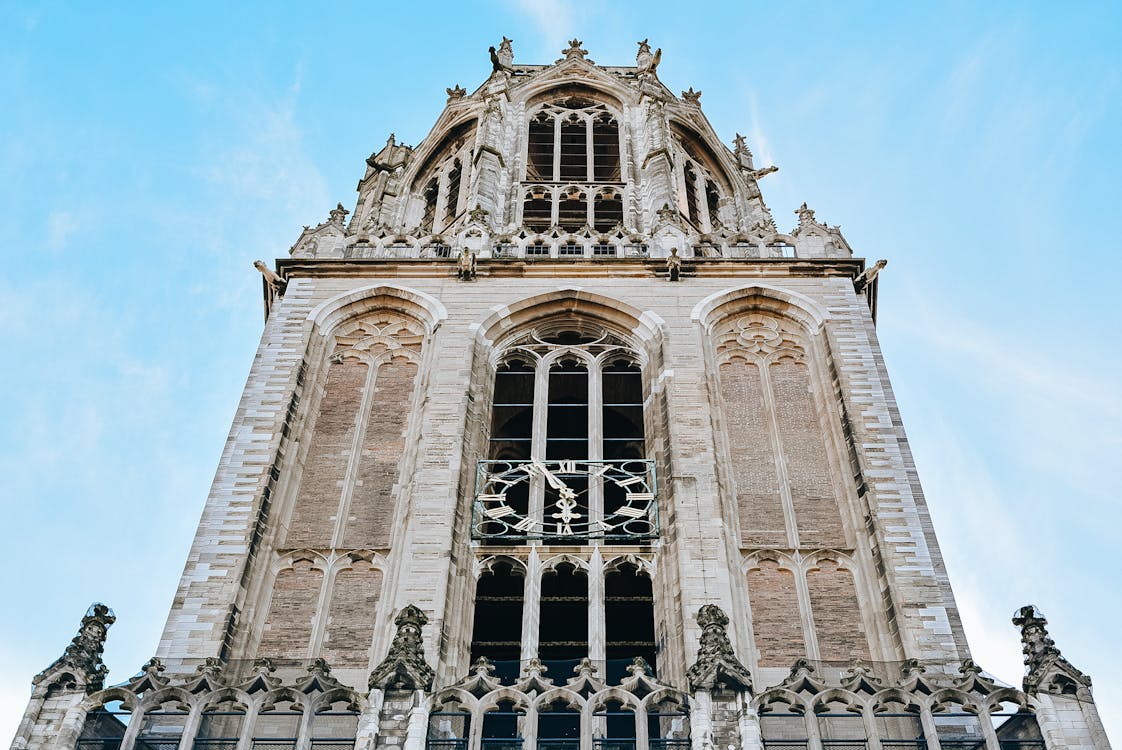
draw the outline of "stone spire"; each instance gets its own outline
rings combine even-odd
[[[102,689],[108,669],[101,661],[108,629],[115,621],[116,617],[108,606],[96,602],[87,611],[81,622],[78,633],[64,651],[63,655],[33,679],[33,684],[38,685],[47,680],[55,681],[66,675],[71,676],[75,687],[83,686],[88,694]]]
[[[1017,610],[1012,619],[1014,625],[1020,627],[1026,673],[1022,683],[1025,692],[1032,694],[1040,691],[1068,695],[1090,699],[1091,679],[1072,665],[1064,658],[1047,631],[1045,617],[1035,605],[1026,605]]]
[[[404,607],[395,620],[397,631],[386,657],[371,674],[369,680],[369,687],[385,689],[390,688],[415,690],[420,689],[427,690],[431,688],[434,677],[434,671],[425,660],[422,636],[422,627],[428,622],[427,618],[419,608],[411,604]]]
[[[748,670],[736,657],[727,633],[729,618],[717,605],[709,604],[701,607],[697,616],[698,623],[702,628],[699,653],[696,661],[686,672],[692,690],[710,690],[719,685],[723,685],[744,690],[751,690],[752,680]]]

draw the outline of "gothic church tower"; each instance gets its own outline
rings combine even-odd
[[[869,265],[804,203],[790,232],[780,232],[758,185],[776,167],[756,164],[742,136],[727,147],[713,131],[692,88],[675,96],[657,77],[662,52],[641,41],[634,66],[598,66],[575,39],[552,65],[516,65],[510,39],[491,49],[493,72],[472,94],[456,86],[430,134],[415,148],[390,140],[367,159],[353,212],[338,206],[325,222],[304,231],[274,272],[263,263],[266,326],[156,657],[125,683],[106,688],[99,654],[113,614],[97,604],[64,656],[40,675],[14,746],[20,750],[264,749],[547,750],[828,750],[1030,750],[1108,747],[1086,676],[1062,658],[1034,607],[1018,612],[1029,672],[1022,690],[999,684],[973,664],[876,338],[877,263]]]

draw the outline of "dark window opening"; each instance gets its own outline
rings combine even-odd
[[[867,737],[863,718],[860,712],[855,713],[847,710],[846,704],[839,701],[832,701],[820,707],[816,715],[819,732],[824,749],[829,748],[836,750],[861,750],[866,747]]]
[[[532,438],[535,371],[532,364],[515,358],[501,365],[496,372],[491,426],[489,458],[493,460],[526,460],[530,458]]]
[[[594,229],[599,232],[608,232],[622,223],[623,215],[623,208],[622,195],[616,191],[605,191],[594,198]]]
[[[422,195],[424,202],[424,207],[420,224],[420,228],[423,232],[430,233],[434,230],[434,222],[439,188],[437,181],[434,177],[428,183],[423,190]]]
[[[523,224],[532,231],[546,231],[552,226],[552,200],[548,192],[543,189],[530,191],[526,196],[523,206]]]
[[[617,123],[607,117],[602,117],[593,122],[593,152],[594,180],[600,182],[619,182],[621,177],[619,141],[619,129]]]
[[[705,192],[710,224],[713,230],[722,227],[719,217],[719,209],[720,195],[714,182],[708,179],[705,184]]]
[[[787,706],[773,712],[761,713],[760,722],[763,745],[766,750],[778,749],[787,750],[805,750],[808,746],[808,736],[805,717],[800,713],[791,713]]]
[[[583,182],[588,181],[587,147],[587,136],[586,123],[581,119],[562,121],[560,128],[560,171],[559,180],[563,182]]]
[[[783,258],[791,258],[795,257],[795,247],[789,243],[783,242],[775,242],[767,244],[767,251],[768,257]]]
[[[897,702],[886,702],[877,707],[874,717],[877,733],[884,750],[923,750],[928,746],[918,711],[908,711],[904,704]]]
[[[548,674],[565,677],[572,674],[580,659],[588,655],[588,583],[586,573],[569,563],[561,563],[556,567],[544,573],[541,580],[540,623],[538,657],[549,670]]]
[[[553,181],[554,141],[554,120],[543,113],[532,119],[529,126],[528,143],[527,176],[528,181]]]
[[[568,241],[559,246],[558,253],[559,256],[584,256],[584,246],[578,242],[574,241]]]
[[[538,739],[537,744],[538,750],[578,750],[580,745],[580,716],[579,712],[569,707],[567,703],[559,700],[541,708],[538,717]]]
[[[524,715],[521,711],[517,710],[515,704],[511,701],[504,701],[499,703],[495,709],[484,714],[482,724],[482,750],[522,750],[522,739],[519,725]]]
[[[635,750],[636,744],[636,735],[635,712],[627,709],[620,701],[607,701],[603,708],[594,713],[594,725],[597,735],[594,739],[594,750]]]
[[[687,713],[679,706],[671,701],[664,701],[656,706],[652,706],[647,715],[647,725],[650,750],[687,750],[691,747],[689,722]]]
[[[646,661],[652,673],[656,671],[656,649],[652,581],[633,564],[625,564],[605,575],[605,621],[607,672],[606,677],[609,684],[615,684],[628,675],[627,668],[637,656]]]
[[[495,562],[490,571],[484,573],[477,582],[475,603],[471,659],[473,663],[480,657],[485,657],[496,665],[495,677],[505,682],[513,681],[518,675],[521,650],[524,595],[524,579],[521,572],[507,562]]]
[[[687,208],[687,218],[695,227],[700,226],[697,190],[697,176],[692,164],[687,163],[683,171],[685,196]]]
[[[602,388],[603,454],[605,459],[640,459],[645,457],[643,409],[643,388],[641,372],[638,366],[626,360],[620,359],[606,365],[602,371]],[[605,488],[605,514],[612,512],[623,502],[622,493],[611,493],[610,488],[614,486],[609,483]]]
[[[445,208],[446,220],[450,221],[457,215],[460,190],[461,176],[462,169],[460,160],[457,158],[448,174],[448,181],[447,196],[445,204]]]
[[[563,196],[558,205],[558,226],[567,231],[580,231],[588,222],[588,205],[584,194],[578,191],[574,191]]]
[[[131,711],[127,710],[118,700],[88,712],[76,745],[78,750],[119,750],[131,717]],[[178,734],[175,741],[178,742]]]
[[[541,241],[537,241],[527,245],[525,254],[528,256],[544,256],[548,257],[550,253],[550,249],[549,245]]]

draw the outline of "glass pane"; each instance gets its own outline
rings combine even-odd
[[[588,180],[587,147],[586,125],[582,120],[563,122],[561,126],[560,180],[564,182],[584,182]]]

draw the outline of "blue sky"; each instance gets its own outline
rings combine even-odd
[[[1116,227],[1122,154],[1122,8],[1114,3],[959,3],[834,4],[510,2],[477,5],[361,4],[324,7],[11,3],[0,6],[0,221],[4,229],[0,273],[0,484],[9,553],[0,573],[0,741],[12,734],[29,695],[30,677],[62,652],[90,601],[105,600],[118,614],[105,657],[115,682],[126,678],[153,652],[261,330],[260,279],[250,262],[283,256],[303,225],[317,223],[338,200],[351,209],[364,160],[392,131],[406,144],[420,142],[444,105],[446,86],[476,87],[490,71],[486,48],[504,34],[514,39],[517,63],[553,62],[573,35],[603,64],[632,64],[638,38],[664,48],[660,76],[672,90],[701,89],[703,110],[726,142],[744,132],[760,163],[780,166],[761,186],[781,228],[795,227],[794,209],[805,199],[828,224],[840,224],[859,256],[889,259],[880,287],[880,336],[975,658],[1008,683],[1021,679],[1020,646],[1009,617],[1028,601],[1041,606],[1065,655],[1093,676],[1101,713],[1116,741],[1122,741],[1122,656],[1114,633],[1122,614],[1116,541],[1122,508],[1117,477],[1122,451],[1122,367]]]

